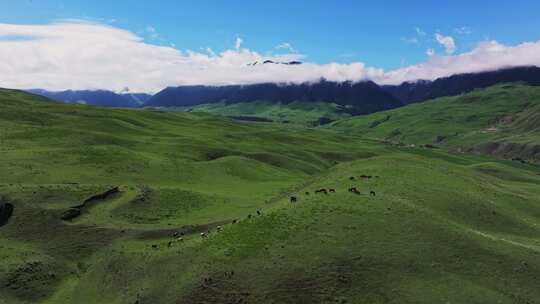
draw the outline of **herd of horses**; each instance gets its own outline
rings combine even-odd
[[[166,246],[170,247],[176,242],[184,242],[184,232],[174,232],[173,236],[173,240],[168,242]],[[336,193],[336,189],[332,188],[321,188],[314,191],[315,194],[319,194],[328,195],[332,193]],[[348,192],[358,195],[362,193],[355,186],[348,188]],[[201,238],[207,238],[210,234],[210,230],[200,233]],[[365,175],[361,175],[360,178],[365,179],[378,178],[378,176]],[[295,195],[290,197],[290,202],[294,203],[298,201],[298,199]],[[215,231],[219,233],[223,231],[223,226],[217,226]],[[376,196],[375,191],[371,190],[369,193],[370,196]],[[262,216],[262,211],[260,210],[256,210],[257,216]],[[230,223],[234,224],[238,223],[239,220],[235,219]],[[155,244],[151,246],[154,249],[158,249],[158,245]],[[247,215],[247,219],[253,218],[252,214]],[[352,181],[356,179],[356,178],[352,176],[348,179]],[[310,195],[310,192],[305,192],[306,196]]]
[[[327,188],[322,188],[314,191],[315,194],[323,194],[327,195],[330,193],[336,193],[336,190],[332,188],[326,189]],[[356,188],[358,187],[352,187],[348,188],[348,192],[350,192],[354,194],[360,195],[362,193]],[[361,175],[360,178],[362,179],[366,179],[377,178],[380,176],[365,175]],[[294,203],[298,201],[298,199],[295,195],[290,197],[290,203]],[[371,190],[369,193],[370,196],[376,196],[376,195],[375,191]],[[353,176],[352,176],[348,178],[351,180],[351,181],[357,179]],[[305,192],[305,196],[310,195],[310,192]]]

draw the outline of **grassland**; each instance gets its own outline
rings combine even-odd
[[[400,147],[330,129],[308,129],[298,125],[241,123],[205,113],[165,113],[157,111],[110,109],[61,104],[16,91],[4,90],[0,92],[0,193],[16,206],[13,217],[0,230],[0,303],[390,303],[540,303],[540,170],[537,166],[475,155],[449,153],[442,149]],[[91,196],[118,185],[120,193],[85,208],[81,216],[69,221],[60,220],[64,211]],[[337,193],[313,194],[319,188],[334,188]],[[183,241],[175,241],[174,232],[182,233]],[[360,195],[346,191],[353,186],[360,190]],[[289,203],[290,196],[298,197],[298,203]],[[210,232],[205,239],[199,233]]]
[[[182,108],[165,108],[169,111],[174,110],[209,113],[238,118],[242,119],[259,118],[274,122],[297,124],[307,126],[316,126],[340,119],[352,116],[346,112],[346,108],[336,104],[325,102],[300,102],[300,101],[284,104],[262,101],[255,101],[247,103],[233,103],[227,104],[223,102],[220,103],[206,104]]]
[[[458,96],[440,98],[430,101],[392,110],[359,117],[354,117],[334,122],[328,127],[349,134],[355,134],[370,138],[389,141],[394,143],[430,145],[441,146],[456,151],[481,153],[503,158],[520,158],[535,162],[540,161],[540,88],[517,83],[500,85]]]

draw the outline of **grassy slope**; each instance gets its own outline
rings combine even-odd
[[[411,105],[401,108],[360,117],[355,117],[335,122],[328,127],[350,133],[397,142],[411,144],[441,144],[457,150],[468,151],[473,150],[480,152],[509,158],[515,156],[536,161],[540,160],[540,88],[517,84],[505,84],[459,96],[440,98],[432,101]]]
[[[15,215],[0,231],[0,303],[236,303],[240,301],[258,303],[539,303],[540,247],[540,177],[538,168],[480,157],[448,154],[442,151],[388,147],[323,130],[307,130],[268,124],[240,124],[207,115],[126,110],[109,110],[47,102],[17,91],[0,91],[0,194],[7,194],[15,205]],[[121,186],[121,194],[90,208],[70,224],[59,219],[64,209],[114,185]],[[167,246],[175,230],[190,232],[183,242]],[[335,187],[337,194],[313,195],[314,188]],[[225,224],[223,233],[215,233],[216,224],[240,218],[239,224]],[[369,180],[348,180],[363,173],[380,176]],[[346,192],[347,187],[358,186],[361,196]],[[210,237],[202,240],[197,232],[210,230]],[[289,195],[299,196],[298,204],[288,202]],[[260,208],[264,215],[246,218]],[[370,190],[377,192],[375,197],[367,195]]]
[[[338,105],[324,102],[293,102],[289,104],[279,104],[262,101],[255,101],[257,102],[227,104],[223,103],[207,104],[181,109],[184,110],[189,110],[193,112],[199,112],[210,113],[228,116],[259,117],[271,120],[277,122],[286,122],[307,125],[314,125],[318,124],[319,119],[324,117],[333,120],[349,117],[351,116],[338,109]]]

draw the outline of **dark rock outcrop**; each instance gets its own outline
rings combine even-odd
[[[104,200],[111,196],[120,192],[119,187],[115,187],[106,191],[92,196],[88,198],[83,202],[83,206],[91,202],[100,200]]]
[[[81,208],[78,208],[74,207],[66,210],[62,215],[62,220],[71,220],[81,215]]]
[[[8,223],[9,218],[12,216],[14,210],[14,206],[10,203],[6,202],[1,202],[0,200],[0,227],[3,226]]]
[[[119,187],[115,187],[106,191],[92,196],[84,200],[82,204],[72,207],[66,210],[62,215],[62,220],[71,220],[81,215],[83,209],[89,206],[89,204],[96,202],[105,200],[116,194],[120,192]]]

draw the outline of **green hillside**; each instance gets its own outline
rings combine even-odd
[[[333,125],[340,130],[306,128],[295,124],[261,124],[243,123],[210,114],[93,108],[85,105],[66,105],[16,91],[0,90],[0,202],[14,204],[14,215],[0,229],[0,303],[371,303],[540,303],[540,169],[532,165],[467,154],[449,154],[443,149],[427,149],[385,145],[376,140],[359,137],[355,126],[364,126],[358,117]],[[120,191],[85,203],[80,216],[68,221],[60,219],[66,210],[117,186]],[[458,98],[517,90],[529,92],[532,107],[534,89],[518,86],[511,88],[500,87]],[[516,129],[527,129],[520,114],[510,125]],[[519,133],[524,143],[539,133]],[[429,135],[419,135],[410,141],[428,142]],[[315,194],[320,189],[335,189],[335,193]],[[479,112],[478,129],[485,116]],[[373,131],[368,137],[385,137]],[[356,186],[358,194],[346,190]]]
[[[492,155],[505,158],[519,158],[537,162],[540,161],[540,87],[536,87],[519,84],[504,84],[462,95],[453,97],[447,97],[379,113],[337,121],[331,124],[329,128],[367,137],[381,139],[396,143],[411,144],[427,144],[447,147],[455,151],[466,151]]]
[[[220,115],[233,117],[239,120],[261,119],[274,122],[298,124],[309,126],[316,126],[340,119],[352,116],[346,112],[344,107],[336,104],[325,102],[302,102],[298,101],[286,104],[263,101],[255,101],[246,103],[235,103],[227,104],[223,102],[220,103],[206,104],[190,107],[180,108],[162,108],[162,110],[171,111],[177,110],[184,111],[210,113]]]

